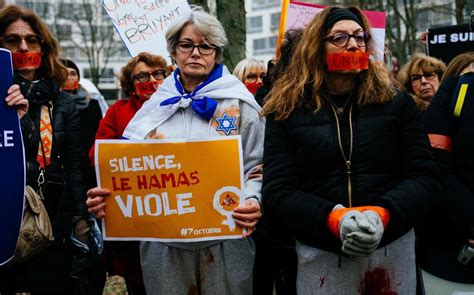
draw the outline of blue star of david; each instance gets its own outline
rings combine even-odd
[[[229,135],[232,129],[233,130],[237,130],[237,128],[235,124],[234,123],[236,119],[236,117],[229,117],[224,111],[224,113],[221,118],[217,117],[216,120],[218,122],[218,126],[216,129],[217,131],[221,131],[225,132],[226,135]]]

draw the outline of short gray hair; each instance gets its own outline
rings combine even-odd
[[[208,42],[212,45],[216,46],[216,62],[218,63],[222,62],[224,50],[227,47],[228,43],[224,29],[220,21],[214,16],[204,11],[203,7],[197,6],[192,6],[192,13],[187,17],[179,20],[169,27],[165,35],[167,44],[168,51],[172,54],[176,53],[176,49],[182,29],[189,24],[193,24],[195,30]]]

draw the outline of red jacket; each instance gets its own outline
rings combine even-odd
[[[121,99],[115,102],[108,110],[104,118],[100,122],[99,127],[96,134],[95,139],[120,139],[126,127],[135,114],[141,107],[145,101],[145,100],[131,94],[130,99]],[[94,159],[95,143],[91,148],[89,154],[89,158],[93,166],[95,166]]]
[[[127,289],[133,289],[138,294],[144,293],[144,291],[139,255],[139,242],[118,242],[106,243],[105,257],[107,265],[107,269],[110,275],[119,275],[125,278],[128,284]],[[120,139],[126,127],[135,114],[141,107],[146,100],[133,95],[128,99],[122,99],[115,102],[108,110],[105,116],[100,122],[98,130],[94,139]],[[94,158],[95,144],[93,144],[89,153],[89,159],[94,166]]]

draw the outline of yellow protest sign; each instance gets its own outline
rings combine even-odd
[[[103,222],[103,237],[108,240],[189,241],[198,241],[237,238],[242,236],[242,228],[236,225],[231,215],[233,209],[243,202],[243,170],[241,140],[239,135],[201,140],[175,141],[169,140],[148,140],[144,141],[122,140],[97,140],[95,148],[96,170],[99,187],[111,189],[111,195],[106,198],[106,215]]]

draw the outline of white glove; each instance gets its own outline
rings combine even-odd
[[[346,213],[341,220],[339,226],[340,238],[343,243],[346,239],[347,235],[354,232],[366,232],[373,231],[372,225],[367,218],[362,212],[355,210],[351,210]]]
[[[364,230],[356,231],[347,234],[343,243],[342,251],[347,254],[353,256],[366,256],[372,254],[377,248],[382,238],[384,231],[384,227],[382,221],[380,217],[375,211],[368,210],[361,213],[366,217],[371,226],[364,228]]]

